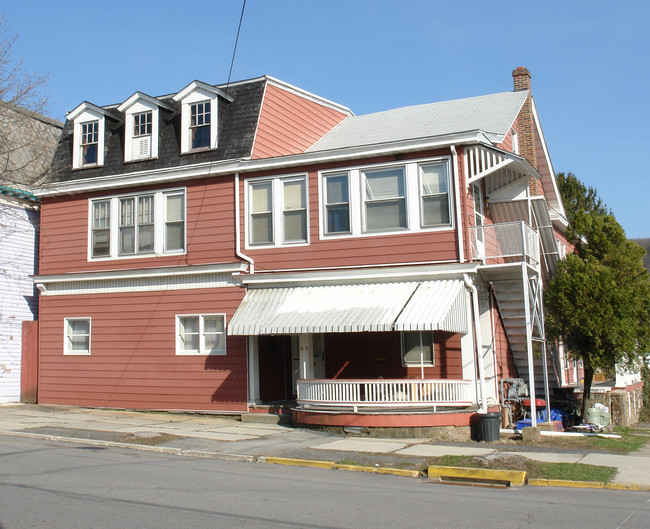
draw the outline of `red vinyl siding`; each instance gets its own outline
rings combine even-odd
[[[420,367],[402,367],[400,333],[395,332],[372,333],[332,334],[325,334],[326,378],[333,378],[338,372],[338,379],[371,379],[381,377],[387,379],[420,378]],[[462,363],[460,335],[438,331],[434,333],[435,367],[424,367],[424,373],[426,378],[462,379]]]
[[[245,411],[247,398],[246,356],[245,337],[227,336],[227,354],[223,356],[184,356],[175,354],[175,317],[179,314],[225,313],[227,324],[243,298],[244,290],[235,286],[226,288],[182,290],[162,292],[137,292],[94,295],[41,296],[39,394],[39,403],[91,406],[180,410]],[[65,317],[91,317],[91,355],[63,355]]]
[[[254,159],[302,153],[346,117],[346,114],[300,96],[267,82],[266,90],[260,114],[252,157]]]
[[[142,257],[93,261],[88,261],[88,230],[89,198],[112,196],[111,193],[89,194],[44,199],[41,211],[40,274],[57,274],[70,272],[118,269],[135,269],[151,267],[228,262],[235,262],[234,211],[234,176],[197,180],[180,186],[166,185],[138,189],[131,191],[162,190],[177,187],[187,187],[186,203],[187,207],[186,222],[187,254],[155,257]],[[129,191],[116,194],[125,194]]]

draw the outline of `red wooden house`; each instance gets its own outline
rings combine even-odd
[[[267,76],[219,87],[195,81],[177,93],[156,98],[137,92],[123,103],[101,107],[85,102],[70,112],[52,169],[53,186],[42,193],[41,270],[35,281],[40,291],[40,362],[38,396],[39,403],[241,414],[291,408],[298,423],[379,426],[467,425],[477,409],[497,410],[501,377],[522,376],[541,392],[546,372],[535,351],[545,352],[541,292],[558,259],[566,220],[532,96],[528,70],[514,70],[515,91],[356,116],[344,107]]]

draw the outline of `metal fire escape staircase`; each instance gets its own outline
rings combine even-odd
[[[544,328],[543,294],[545,277],[554,272],[558,257],[557,246],[546,203],[543,197],[530,197],[528,193],[528,180],[537,173],[526,161],[520,157],[478,145],[467,150],[466,176],[469,187],[480,180],[485,180],[485,193],[489,200],[488,206],[494,223],[470,228],[472,257],[485,263],[480,269],[480,274],[493,290],[519,375],[529,384],[531,395],[548,400],[548,393],[557,386],[557,376],[548,377],[549,371],[554,372],[552,359],[547,362],[547,349]]]

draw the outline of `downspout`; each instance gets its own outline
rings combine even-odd
[[[241,243],[240,224],[240,195],[239,176],[239,172],[235,172],[235,177],[235,248],[236,256],[248,262],[250,266],[249,268],[249,272],[252,276],[254,273],[254,260],[241,252],[240,247]]]
[[[480,412],[485,413],[487,412],[487,394],[485,378],[485,372],[482,351],[482,342],[480,324],[479,318],[480,314],[478,300],[478,293],[475,286],[469,278],[467,274],[463,274],[463,278],[467,289],[471,291],[472,297],[473,312],[476,355],[479,374],[479,383],[481,395],[481,405]]]
[[[457,233],[459,254],[459,262],[464,263],[465,261],[462,227],[462,220],[460,196],[460,173],[458,169],[458,158],[456,149],[454,145],[451,145],[453,171],[456,176],[454,180],[455,188],[455,201]]]

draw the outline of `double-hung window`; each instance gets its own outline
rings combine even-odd
[[[426,366],[431,367],[435,365],[434,360],[434,345],[433,332],[429,331],[402,332],[402,358],[404,366]]]
[[[143,196],[119,198],[119,205],[120,214],[119,223],[119,255],[127,255],[147,253],[153,253],[154,249],[154,195],[141,195]]]
[[[64,354],[71,355],[86,355],[90,354],[91,318],[66,318],[64,321]]]
[[[211,124],[211,101],[205,101],[190,105],[190,133],[191,149],[196,149],[210,146],[210,142],[211,132],[210,128]]]
[[[405,172],[404,167],[393,167],[388,169],[368,170],[363,172],[365,188],[365,231],[376,231],[407,228]]]
[[[148,158],[151,156],[152,148],[152,134],[153,114],[152,110],[144,112],[133,114],[132,159],[134,160]]]
[[[323,178],[324,182],[325,206],[325,219],[326,225],[325,232],[329,234],[334,233],[350,233],[350,227],[349,179],[348,172],[325,175]]]
[[[248,244],[252,246],[263,245],[297,244],[308,242],[307,184],[304,176],[292,176],[255,180],[247,182],[248,202],[247,200]]]
[[[449,225],[450,221],[450,211],[448,181],[446,164],[428,164],[419,166],[420,171],[421,225],[425,227]]]
[[[81,166],[98,164],[98,145],[99,123],[98,121],[92,121],[81,124],[81,137],[80,141],[81,153]]]
[[[206,315],[178,315],[176,318],[176,355],[226,355],[226,339],[225,314],[208,314]]]
[[[185,248],[185,191],[182,189],[125,195],[91,200],[90,206],[91,212],[89,242],[89,258],[113,258],[144,255],[160,255],[183,252]]]

